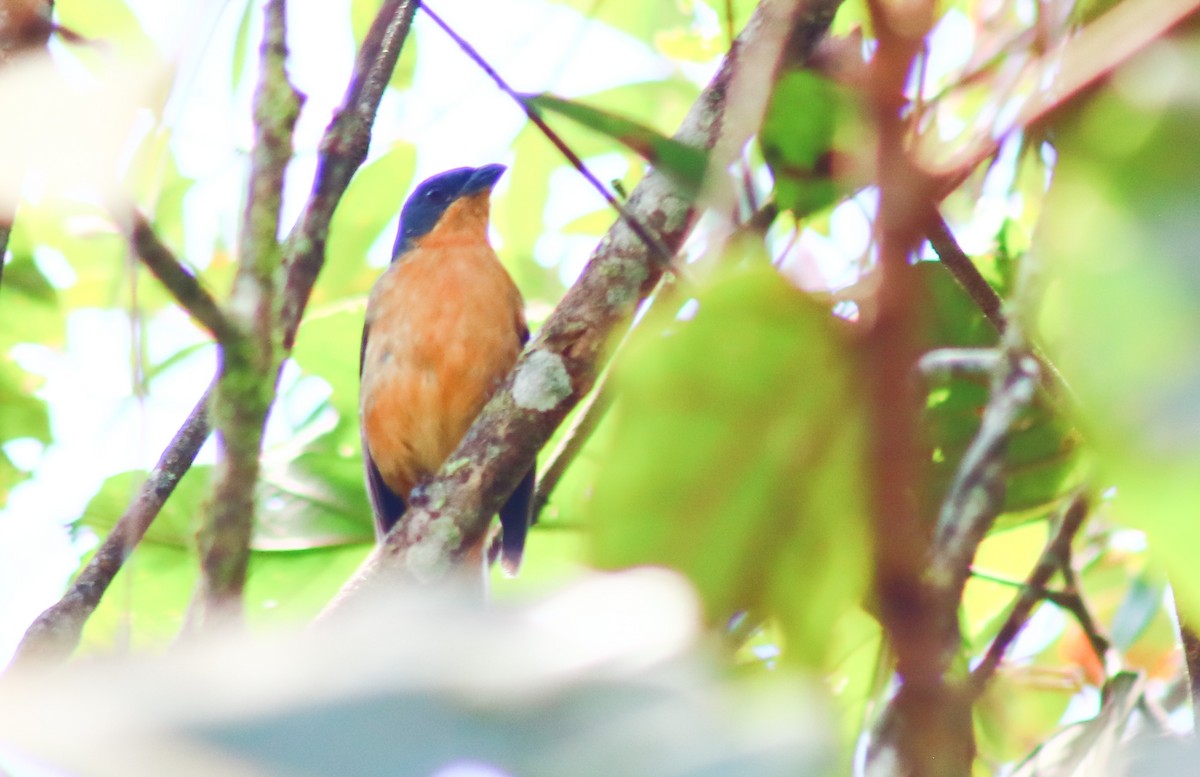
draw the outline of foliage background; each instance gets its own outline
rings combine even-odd
[[[1199,381],[1193,212],[1200,169],[1193,67],[1200,52],[1186,24],[1108,76],[1102,54],[1137,35],[1119,27],[1073,48],[1059,79],[1091,66],[1104,78],[1086,94],[1024,124],[1022,111],[1048,94],[1039,67],[1108,7],[976,1],[939,4],[910,90],[914,156],[952,170],[992,136],[998,146],[962,171],[940,209],[961,247],[1073,390],[1066,401],[1041,391],[1018,414],[1002,458],[1003,509],[976,553],[961,601],[958,666],[978,665],[1070,500],[1081,491],[1092,495],[1090,518],[1075,540],[1071,576],[1060,573],[1004,663],[973,707],[978,773],[1002,773],[1070,722],[1099,720],[1101,688],[1121,670],[1141,672],[1147,727],[1186,732],[1192,717],[1177,616],[1194,612],[1200,587],[1194,555]],[[870,163],[875,130],[853,74],[836,86],[803,70],[780,77],[759,140],[742,154],[737,220],[746,221],[771,198],[781,212],[767,227],[724,244],[718,218],[700,222],[683,288],[643,316],[613,367],[614,405],[551,496],[517,580],[493,579],[496,598],[511,601],[557,589],[587,569],[664,563],[690,577],[709,624],[748,608],[756,629],[723,658],[740,675],[772,675],[789,666],[822,678],[837,710],[844,759],[888,692],[877,672],[881,635],[871,602],[870,393],[855,338],[876,312],[878,191]],[[358,446],[356,361],[365,293],[387,258],[396,213],[412,183],[443,168],[501,160],[510,168],[495,197],[494,239],[537,324],[555,306],[614,217],[518,109],[420,15],[377,119],[370,155],[336,212],[322,271],[268,427],[246,604],[253,625],[300,623],[318,613],[364,558],[372,541]],[[5,644],[10,647],[114,521],[212,373],[216,350],[131,256],[96,191],[45,172],[24,185],[0,289],[0,516]],[[133,135],[108,160],[163,239],[223,298],[232,280],[261,10],[253,2],[187,6],[59,0],[55,20],[97,45],[50,44],[55,63],[78,88],[110,98],[112,72],[143,74],[124,83]],[[671,134],[754,7],[750,2],[510,2],[436,7],[521,92],[551,91]],[[82,650],[90,656],[165,645],[176,636],[196,583],[194,533],[211,475],[211,451],[188,473],[88,624]],[[360,1],[290,9],[290,75],[306,97],[283,205],[285,230],[305,196],[319,139],[377,3]],[[919,511],[932,524],[993,394],[985,373],[954,370],[922,382]],[[998,347],[998,333],[923,241],[911,272],[920,304],[918,350]],[[633,188],[644,162],[615,138],[552,116],[552,125],[600,178]],[[876,46],[866,6],[848,1],[832,26],[854,55]],[[1041,280],[1015,300],[1022,271]],[[48,132],[50,150],[73,141]]]

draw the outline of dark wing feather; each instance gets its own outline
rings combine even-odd
[[[370,454],[364,438],[363,443],[363,455],[366,472],[367,488],[374,516],[377,538],[380,542],[387,533],[397,522],[407,509],[405,499],[394,492],[385,484],[378,468]]]
[[[502,567],[506,574],[515,575],[520,567],[527,534],[532,518],[531,511],[536,482],[535,468],[531,468],[519,484],[500,511],[501,535],[500,541],[501,545],[500,554]]]
[[[386,534],[396,523],[406,510],[407,506],[404,498],[393,491],[384,483],[382,476],[371,455],[364,435],[362,439],[362,450],[366,476],[367,489],[374,518],[377,540],[381,541]],[[361,380],[369,327],[364,325],[360,354],[360,380]]]

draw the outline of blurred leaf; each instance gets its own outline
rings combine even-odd
[[[395,222],[411,184],[414,167],[415,151],[411,145],[400,142],[359,170],[338,205],[331,223],[326,253],[327,259],[316,288],[314,302],[325,302],[341,299],[350,294],[358,294],[371,285],[380,271],[366,264],[368,250],[383,234],[385,227]]]
[[[543,94],[522,96],[522,101],[530,110],[555,112],[572,119],[623,144],[637,153],[677,183],[686,195],[694,197],[702,185],[707,163],[707,155],[705,151],[674,140],[638,123],[617,115],[578,103]]]
[[[856,98],[846,89],[810,70],[793,70],[782,75],[775,84],[759,136],[763,156],[775,177],[775,200],[779,207],[803,216],[829,205],[852,189],[855,181],[865,180],[865,176],[853,169],[860,164],[853,160],[870,146],[862,137],[863,129],[854,109]]]
[[[31,255],[21,243],[28,239],[18,220],[11,246],[12,257],[4,266],[3,281],[0,291],[0,344],[6,354],[8,348],[17,343],[33,343],[54,347],[63,345],[66,332],[64,313],[60,306],[58,295],[34,262]]]
[[[0,355],[0,444],[19,438],[33,438],[45,443],[50,442],[50,425],[46,403],[33,395],[33,389],[39,381],[21,369],[5,355]]]
[[[55,4],[54,13],[57,23],[87,39],[102,41],[109,46],[108,54],[111,58],[111,47],[115,45],[124,53],[139,56],[158,53],[158,47],[148,35],[137,17],[123,0],[90,0],[86,2],[61,2]],[[101,61],[105,53],[96,47],[76,46],[73,52],[82,59]]]
[[[1103,774],[1106,766],[1112,763],[1143,690],[1143,681],[1135,673],[1123,672],[1113,677],[1106,686],[1104,699],[1100,712],[1095,718],[1068,726],[1035,750],[1013,773],[1013,777],[1089,777],[1096,774]]]
[[[789,659],[820,664],[825,658],[828,624],[856,602],[865,581],[862,490],[854,485],[861,472],[862,416],[836,319],[790,287],[768,266],[756,266],[698,294],[699,309],[692,321],[643,324],[623,358],[618,377],[621,391],[614,413],[613,450],[599,476],[590,511],[596,563],[607,568],[660,563],[684,572],[698,588],[710,619],[719,623],[740,609],[769,612],[780,621]]]
[[[1166,587],[1164,582],[1143,575],[1135,579],[1127,588],[1125,596],[1113,619],[1111,630],[1111,637],[1114,647],[1123,652],[1127,651],[1141,635],[1161,610],[1163,605],[1163,595]]]
[[[1006,475],[1004,512],[1017,513],[1048,507],[1079,484],[1083,474],[1080,452],[1081,440],[1073,425],[1055,412],[1041,392],[1017,420],[1008,444],[1004,470]],[[923,418],[932,462],[932,479],[929,494],[933,502],[925,508],[932,515],[956,472],[963,454],[977,433],[988,395],[987,376],[954,377],[931,384]],[[977,307],[939,262],[919,262],[910,268],[920,276],[929,347],[993,347],[999,337]]]
[[[658,34],[691,23],[691,16],[683,11],[683,4],[674,2],[660,3],[648,3],[637,0],[559,0],[559,4],[575,9],[586,18],[602,22],[632,35],[648,45],[652,45]]]
[[[255,6],[250,0],[242,0],[243,7],[232,48],[233,56],[231,67],[231,90],[236,91],[242,80],[250,48],[249,39],[249,32]]]
[[[1191,549],[1200,546],[1200,524],[1189,518],[1200,499],[1200,276],[1196,259],[1195,203],[1200,199],[1200,149],[1194,141],[1200,114],[1191,81],[1166,77],[1178,66],[1189,72],[1200,66],[1200,38],[1158,42],[1113,77],[1111,86],[1084,103],[1057,135],[1059,161],[1036,239],[1036,252],[1046,262],[1052,277],[1039,323],[1051,355],[1077,394],[1084,433],[1095,442],[1104,474],[1118,487],[1112,507],[1118,518],[1148,532],[1151,552],[1165,562],[1181,607],[1196,617],[1200,610],[1200,572]]]
[[[338,545],[370,543],[374,541],[374,525],[364,488],[363,462],[358,447],[338,442],[347,438],[345,432],[336,429],[310,445],[301,453],[293,455],[290,450],[269,453],[264,457],[263,476],[259,491],[260,512],[252,542],[254,548],[264,550],[298,550]],[[357,423],[350,421],[344,424],[357,439]]]
[[[85,653],[105,653],[129,649],[161,649],[177,639],[196,586],[198,562],[193,548],[143,541],[130,555],[84,629],[82,649]],[[258,624],[292,624],[309,620],[319,613],[363,559],[370,545],[356,545],[307,551],[252,552],[246,586],[245,601],[248,621]],[[82,563],[90,561],[90,553]]]
[[[332,390],[330,402],[343,419],[356,419],[358,415],[358,393],[360,352],[366,299],[361,297],[353,302],[313,309],[303,320],[291,358],[307,373],[318,376],[328,382]]]

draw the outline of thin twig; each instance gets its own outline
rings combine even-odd
[[[421,2],[421,9],[433,21],[492,79],[499,89],[512,98],[521,108],[528,118],[621,217],[633,233],[638,236],[647,247],[651,248],[664,264],[669,263],[674,254],[663,241],[633,215],[586,166],[582,160],[548,125],[537,111],[513,89],[477,51],[439,16],[432,11],[427,2]]]
[[[429,584],[450,578],[462,553],[482,536],[495,512],[525,473],[530,459],[579,400],[588,393],[608,356],[613,333],[629,321],[637,304],[654,288],[664,269],[624,220],[619,220],[599,244],[578,282],[572,287],[522,355],[515,368],[434,479],[415,497],[405,520],[398,523],[325,613],[335,612],[380,581],[398,579]],[[732,164],[748,136],[729,137],[724,123],[727,91],[741,51],[751,49],[762,36],[779,34],[777,16],[783,16],[784,31],[804,30],[791,39],[804,42],[792,51],[800,58],[807,57],[829,25],[838,6],[837,0],[796,1],[783,12],[784,2],[761,3],[713,79],[693,105],[675,139],[708,149],[719,143],[730,150],[727,158],[710,160],[718,164]],[[663,241],[676,248],[692,228],[694,202],[677,191],[664,174],[652,169],[632,192],[628,207],[640,222],[661,225]],[[754,130],[734,119],[740,133]]]
[[[149,270],[171,293],[174,298],[190,315],[207,328],[214,338],[220,342],[230,341],[236,337],[236,331],[216,301],[198,279],[182,264],[159,238],[141,212],[133,211],[124,225],[127,238],[134,251]]]
[[[266,418],[275,397],[273,374],[277,364],[275,278],[280,254],[277,238],[285,173],[293,151],[293,133],[303,99],[287,78],[286,13],[284,0],[267,0],[260,56],[260,77],[253,104],[255,140],[250,159],[249,187],[240,235],[239,262],[227,315],[237,332],[221,342],[220,365],[212,413],[220,451],[211,501],[203,516],[197,536],[200,553],[200,583],[188,617],[188,628],[204,628],[228,622],[240,623],[244,610],[243,591],[249,560],[262,439]]]
[[[1074,569],[1072,552],[1069,544],[1060,563],[1060,570],[1064,583],[1064,589],[1061,596],[1054,601],[1056,605],[1072,614],[1083,631],[1092,649],[1101,665],[1108,666],[1110,662],[1111,641],[1103,634],[1082,595],[1078,577]]]
[[[354,173],[366,158],[374,117],[409,30],[415,9],[414,0],[386,0],[379,10],[357,56],[345,96],[321,141],[316,173],[308,202],[284,247],[284,262],[288,269],[280,322],[285,348],[290,349],[313,286],[323,263],[330,218]],[[210,431],[207,416],[211,387],[201,397],[112,531],[64,596],[36,619],[21,640],[14,665],[32,660],[60,661],[68,658],[78,644],[83,627],[124,562],[194,460]]]
[[[1072,498],[1038,559],[1012,609],[983,657],[970,676],[970,685],[975,696],[981,693],[1001,662],[1005,654],[1028,620],[1054,573],[1061,568],[1063,559],[1069,557],[1071,543],[1087,516],[1090,507],[1085,496],[1078,494]]]
[[[1180,632],[1188,678],[1188,685],[1190,692],[1190,700],[1193,712],[1193,731],[1200,731],[1200,636],[1181,615]]]
[[[981,274],[959,245],[944,218],[936,210],[927,236],[939,259],[988,320],[1000,333],[1004,333],[1007,323],[1002,309],[1003,305],[1001,298]]]

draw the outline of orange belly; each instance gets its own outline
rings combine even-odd
[[[488,245],[443,241],[423,245],[390,267],[380,278],[371,294],[360,398],[364,440],[385,484],[402,498],[437,470],[462,439],[473,420],[515,362],[521,348],[524,325],[520,294]]]

